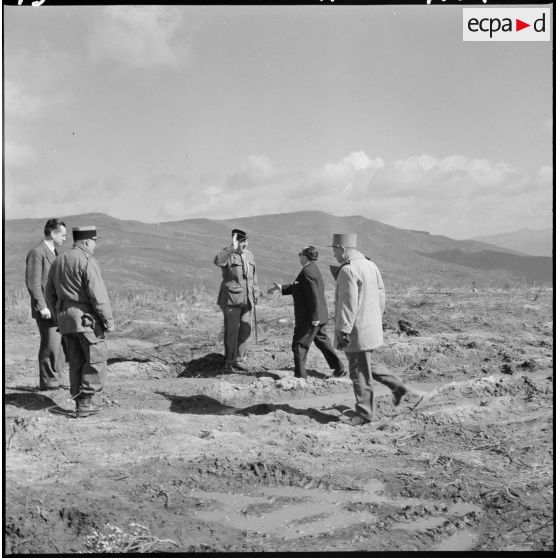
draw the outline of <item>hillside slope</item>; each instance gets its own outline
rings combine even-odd
[[[540,230],[524,229],[513,232],[473,238],[473,240],[489,243],[495,246],[509,249],[529,255],[534,256],[541,256],[552,257],[553,247],[553,230],[549,228]]]
[[[329,246],[334,232],[353,232],[358,234],[358,248],[377,263],[389,288],[414,285],[467,286],[474,282],[478,285],[501,285],[506,282],[523,281],[523,276],[516,265],[507,266],[505,254],[514,255],[512,251],[501,249],[499,258],[504,263],[497,269],[481,269],[467,261],[439,261],[428,256],[437,252],[458,250],[466,254],[494,250],[494,246],[472,240],[462,241],[418,231],[404,230],[358,216],[338,217],[322,212],[298,212],[218,221],[198,219],[152,224],[120,219],[96,213],[63,217],[69,229],[75,225],[96,224],[100,236],[96,256],[100,262],[106,282],[120,291],[160,288],[176,291],[195,288],[215,289],[220,280],[220,272],[213,264],[214,255],[230,242],[230,230],[236,227],[246,230],[250,237],[250,248],[256,256],[260,282],[265,289],[272,281],[291,280],[299,270],[298,253],[303,246],[313,243],[320,252],[319,264],[329,287],[334,283],[329,272],[329,264],[336,264]],[[5,220],[4,277],[6,290],[24,288],[25,255],[32,246],[42,238],[43,219]],[[63,249],[71,247],[71,234]],[[552,282],[552,273],[545,280]]]

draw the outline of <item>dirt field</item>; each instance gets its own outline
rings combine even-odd
[[[267,297],[258,308],[258,344],[250,348],[250,373],[223,374],[220,370],[222,317],[211,296],[200,293],[164,298],[116,297],[117,332],[110,336],[111,354],[107,384],[101,396],[107,410],[86,419],[75,419],[68,391],[38,392],[37,354],[39,338],[23,297],[6,301],[5,354],[5,553],[309,551],[554,550],[553,438],[553,315],[551,290],[516,290],[427,292],[414,290],[390,294],[385,318],[386,344],[376,355],[425,398],[416,406],[416,395],[395,410],[388,390],[377,385],[377,422],[356,428],[338,421],[355,407],[351,382],[331,378],[324,359],[315,347],[309,351],[309,381],[294,380],[290,347],[293,323],[291,300]]]

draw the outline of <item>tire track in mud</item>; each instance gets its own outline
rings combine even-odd
[[[389,334],[384,358],[417,388],[430,393],[417,409],[393,410],[389,391],[377,386],[378,421],[366,427],[350,427],[335,420],[355,405],[350,381],[325,380],[318,354],[315,374],[306,383],[294,382],[289,374],[275,378],[269,367],[252,374],[223,376],[208,366],[201,377],[193,364],[216,364],[188,349],[186,369],[180,353],[169,367],[162,347],[154,361],[136,352],[135,342],[122,342],[121,355],[110,364],[105,413],[82,422],[48,414],[47,407],[64,403],[64,392],[47,397],[32,393],[34,367],[12,357],[7,383],[6,428],[11,440],[7,449],[9,483],[7,533],[14,552],[84,551],[84,535],[107,524],[125,526],[132,521],[147,525],[158,539],[173,539],[183,551],[447,550],[548,549],[552,546],[552,402],[553,396],[552,371],[548,369],[549,337],[498,334],[475,332],[404,338]],[[258,354],[281,367],[261,346]]]

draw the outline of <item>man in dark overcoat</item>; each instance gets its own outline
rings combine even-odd
[[[40,346],[38,355],[39,369],[39,390],[58,390],[62,385],[60,376],[65,364],[65,360],[61,336],[52,317],[45,298],[45,292],[49,271],[53,262],[58,254],[58,249],[66,239],[66,226],[62,220],[54,218],[47,221],[44,228],[44,239],[29,251],[26,260],[26,272],[25,276],[26,286],[30,295],[32,316],[36,321],[40,336]]]
[[[318,256],[318,250],[313,246],[307,246],[299,254],[299,259],[302,269],[292,284],[285,284],[275,283],[268,293],[279,292],[283,295],[292,295],[294,304],[295,322],[292,345],[295,368],[295,377],[303,378],[307,377],[305,364],[309,348],[313,342],[324,356],[330,368],[334,370],[333,375],[338,377],[346,375],[345,367],[333,348],[326,332],[326,328],[328,320],[328,311],[325,298],[323,277],[316,263]]]

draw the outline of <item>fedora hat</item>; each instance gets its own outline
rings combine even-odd
[[[341,233],[339,234],[333,234],[333,238],[332,243],[329,247],[339,247],[352,248],[356,248],[357,240],[357,235],[352,233]]]

